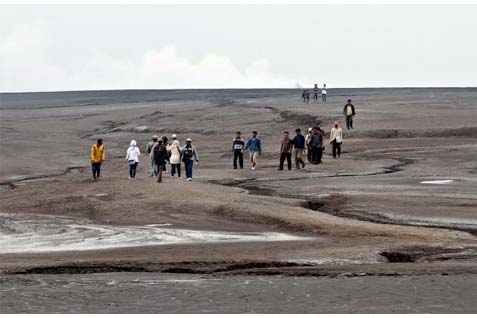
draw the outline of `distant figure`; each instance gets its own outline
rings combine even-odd
[[[323,89],[322,87],[321,94],[322,100],[325,104],[326,103],[327,97],[327,95],[326,84],[323,84]]]
[[[91,148],[91,153],[90,157],[92,166],[92,170],[94,181],[98,180],[100,176],[101,165],[105,160],[105,147],[103,143],[102,139],[98,139],[96,143]]]
[[[355,115],[355,108],[353,104],[351,99],[348,99],[348,101],[346,105],[344,106],[343,113],[346,117],[346,121],[347,129],[349,130],[350,128],[353,129],[353,118]]]
[[[244,150],[245,150],[249,149],[250,155],[250,160],[252,163],[252,170],[255,170],[257,164],[258,156],[261,156],[262,149],[261,146],[261,141],[257,136],[257,131],[253,131],[252,134],[252,138],[248,140]]]
[[[308,105],[310,98],[310,91],[308,89],[305,91],[306,102]]]
[[[280,154],[280,161],[278,170],[283,170],[283,167],[285,159],[287,160],[288,170],[291,170],[292,166],[291,157],[293,145],[292,141],[289,137],[289,133],[290,132],[286,131],[283,134],[283,139],[281,143]]]
[[[310,141],[311,141],[311,137],[314,129],[310,128],[309,127],[308,132],[305,137],[305,141],[307,157],[308,162],[311,163],[312,161],[312,149]]]
[[[336,158],[337,155],[339,159],[340,158],[341,150],[341,146],[343,139],[342,130],[338,122],[335,122],[333,127],[330,132],[330,144],[332,144],[332,148],[333,158],[337,159]]]
[[[318,97],[319,91],[318,84],[315,84],[314,89],[313,87],[313,91],[314,95],[313,96],[314,102],[318,102]]]
[[[294,148],[293,151],[295,160],[296,170],[300,169],[300,164],[302,169],[305,167],[305,163],[303,159],[303,155],[305,146],[305,138],[301,133],[301,129],[298,128],[294,131],[296,132],[296,136],[292,139],[292,143]]]
[[[135,140],[131,140],[130,145],[130,146],[127,150],[126,157],[125,159],[127,160],[129,167],[129,179],[134,179],[136,175],[136,172],[139,161],[140,152],[139,148],[138,148]]]
[[[177,174],[180,179],[181,175],[181,149],[180,144],[177,138],[176,134],[172,134],[172,142],[168,147],[170,155],[171,172],[171,176],[174,177],[177,170]]]
[[[302,98],[304,104],[306,101],[306,91],[305,89],[302,93]]]
[[[157,166],[158,167],[157,180],[158,183],[162,183],[162,176],[163,170],[166,164],[166,161],[168,161],[168,156],[167,149],[164,143],[163,139],[159,139],[156,146],[153,148],[154,159]]]
[[[245,146],[245,142],[244,141],[241,137],[241,132],[237,131],[233,140],[232,147],[232,151],[234,155],[233,161],[233,165],[234,169],[237,169],[237,158],[239,162],[240,169],[243,169],[243,150]]]
[[[181,153],[182,151],[182,161],[184,162],[186,173],[186,177],[188,181],[192,181],[193,174],[193,170],[194,160],[198,165],[199,160],[197,152],[196,147],[192,145],[192,141],[189,137],[187,140],[186,138],[186,145],[182,148]]]
[[[146,151],[149,155],[151,160],[151,169],[149,175],[149,176],[154,177],[158,176],[157,175],[157,167],[154,158],[153,150],[156,145],[157,145],[158,138],[159,137],[155,135],[152,137],[152,141],[151,141],[147,144]]]
[[[320,129],[319,130],[317,126],[313,128],[313,133],[310,141],[312,149],[312,164],[316,165],[321,163],[322,161],[323,145],[324,140],[324,136]]]

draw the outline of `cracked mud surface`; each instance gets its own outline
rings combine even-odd
[[[270,277],[278,287],[293,284],[301,276],[308,276],[314,283],[302,288],[310,291],[329,290],[328,278],[343,288],[355,284],[354,277],[370,288],[412,282],[431,297],[427,306],[390,295],[379,298],[373,306],[359,301],[368,292],[354,293],[349,307],[315,306],[303,299],[297,300],[298,290],[289,291],[295,305],[284,306],[281,312],[394,312],[470,312],[476,305],[466,302],[468,294],[464,287],[436,292],[435,288],[452,280],[458,287],[464,274],[475,282],[477,255],[477,196],[476,89],[360,89],[334,91],[327,104],[301,105],[295,91],[279,90],[172,91],[114,92],[0,95],[1,147],[12,151],[0,152],[0,212],[7,216],[0,219],[0,279],[21,294],[28,281],[43,277],[37,291],[61,289],[67,284],[89,279],[83,299],[95,288],[102,290],[96,273],[107,273],[127,286],[135,274],[140,282],[150,275],[202,275],[207,280],[217,276],[224,282],[237,282],[245,274],[251,288],[271,291],[272,286],[260,285],[261,277]],[[334,161],[327,146],[323,165],[307,167],[303,170],[277,172],[279,142],[282,131],[308,127],[318,117],[327,133],[335,120],[342,122],[342,103],[351,95],[358,109],[354,131],[345,131],[342,158]],[[191,136],[202,160],[191,183],[166,176],[160,186],[147,176],[149,165],[146,155],[141,157],[137,180],[127,180],[127,165],[122,161],[130,139],[136,139],[142,151],[152,134],[177,133],[181,142]],[[236,130],[241,130],[246,138],[253,129],[259,130],[265,148],[257,171],[251,171],[246,160],[244,170],[231,170],[230,143]],[[301,240],[190,242],[167,244],[172,238],[159,236],[155,228],[165,232],[222,233],[257,236],[269,233],[310,238]],[[69,296],[53,298],[43,307],[33,302],[25,307],[2,287],[0,301],[6,312],[20,312],[22,307],[43,312],[114,311],[116,307],[76,303],[69,309],[63,305]],[[91,182],[88,159],[89,147],[100,136],[107,146],[107,160],[102,169],[103,179],[96,183]],[[251,312],[269,312],[274,308],[270,298],[250,307],[230,307],[226,302],[241,296],[233,294],[214,307],[203,306],[204,312]],[[95,239],[93,246],[105,246],[109,242],[122,242],[121,248],[83,249]],[[62,237],[72,240],[71,251],[53,248]],[[212,300],[221,298],[213,293],[220,285],[204,284]],[[158,310],[160,305],[146,302],[143,312]],[[27,253],[15,251],[9,241],[30,249]],[[33,252],[37,237],[42,237],[42,251]],[[191,312],[171,305],[164,312]],[[149,245],[152,233],[163,245]],[[447,296],[448,311],[437,306]],[[135,283],[131,289],[141,296],[141,286]],[[342,291],[330,296],[330,301],[344,295]],[[461,295],[461,302],[453,300],[451,293]],[[123,245],[132,240],[141,246]],[[191,306],[200,298],[190,298]],[[437,308],[430,306],[432,296]],[[20,234],[25,245],[19,243]]]

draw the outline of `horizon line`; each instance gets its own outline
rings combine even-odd
[[[57,93],[80,92],[90,92],[113,91],[163,91],[186,90],[294,90],[309,89],[305,87],[281,88],[273,87],[262,88],[131,88],[101,89],[57,90],[35,91],[10,91],[0,92],[0,94],[21,94],[44,93]],[[460,89],[472,89],[477,88],[477,84],[476,86],[380,86],[346,87],[327,87],[327,90],[340,89],[443,89],[447,88]],[[313,89],[313,86],[308,87]]]

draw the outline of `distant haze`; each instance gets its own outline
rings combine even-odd
[[[0,92],[119,89],[224,88],[285,88],[306,87],[326,83],[330,87],[422,87],[477,86],[477,5],[394,6],[358,5],[304,5],[176,6],[105,6],[95,5],[73,6],[2,6],[0,11]]]

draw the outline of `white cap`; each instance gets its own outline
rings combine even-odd
[[[176,134],[172,134],[172,139],[176,139],[177,138]]]
[[[186,141],[188,142],[192,142],[192,139],[191,138],[187,138]]]

